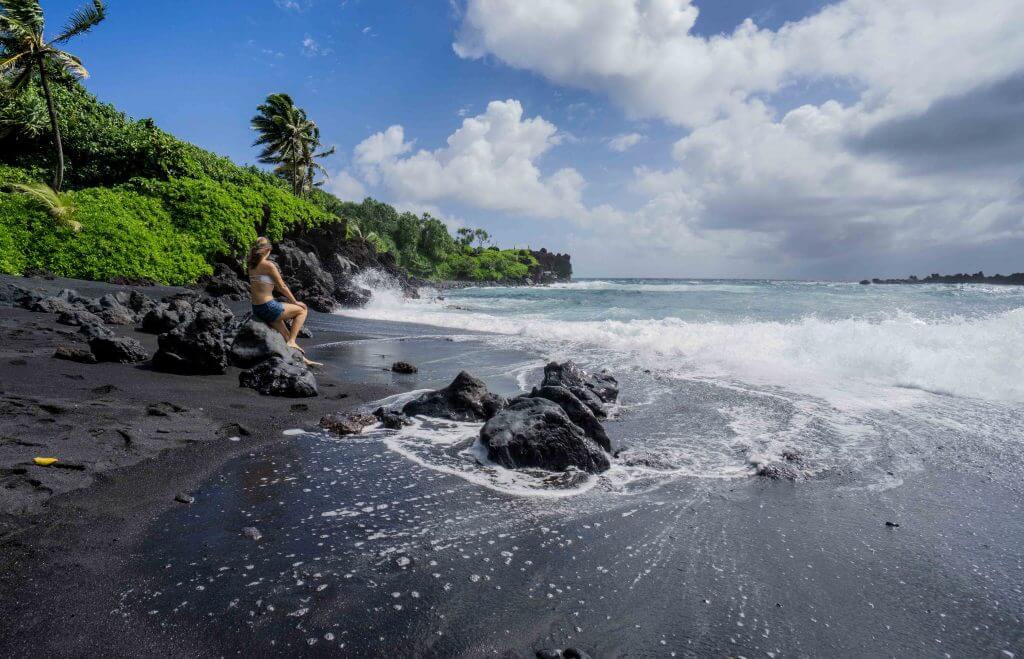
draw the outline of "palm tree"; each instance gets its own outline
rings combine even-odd
[[[81,79],[89,76],[79,58],[56,47],[77,36],[88,32],[105,18],[106,10],[102,0],[92,0],[92,5],[80,8],[73,13],[59,35],[49,42],[44,37],[44,15],[38,0],[0,0],[0,75],[10,78],[12,91],[23,90],[29,83],[37,70],[46,101],[57,157],[57,166],[52,188],[59,192],[63,184],[64,168],[64,156],[57,116],[57,111],[48,81],[48,67]]]
[[[304,195],[320,184],[313,181],[318,171],[326,175],[326,170],[316,161],[334,153],[334,147],[317,153],[321,145],[319,128],[306,114],[304,110],[296,106],[288,94],[278,93],[267,97],[265,103],[258,106],[258,113],[251,121],[251,127],[260,134],[253,146],[264,147],[257,160],[262,163],[276,165],[275,173],[289,181],[295,195]]]

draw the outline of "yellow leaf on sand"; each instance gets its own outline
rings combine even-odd
[[[57,462],[59,459],[52,457],[34,457],[34,463],[40,466],[49,466]]]

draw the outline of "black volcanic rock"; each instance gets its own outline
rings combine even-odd
[[[418,298],[418,288],[423,282],[409,276],[407,272],[398,266],[392,254],[378,253],[372,244],[361,238],[348,238],[346,222],[336,222],[315,227],[298,228],[289,232],[286,243],[318,257],[320,266],[334,277],[333,297],[341,306],[356,307],[365,305],[370,297],[370,292],[353,281],[354,277],[360,273],[372,270],[380,272],[397,283],[402,288],[404,296]]]
[[[489,459],[508,468],[538,468],[554,471],[565,471],[572,467],[591,473],[600,473],[610,468],[609,456],[573,422],[558,404],[543,398],[518,398],[486,423],[480,433],[481,442],[487,449]]]
[[[320,426],[332,433],[338,436],[344,436],[348,435],[359,434],[367,427],[377,423],[380,419],[375,415],[355,413],[331,414],[320,419]]]
[[[60,312],[57,322],[61,324],[72,326],[93,325],[103,325],[103,320],[94,314],[84,309],[76,309]]]
[[[233,269],[225,263],[219,263],[215,265],[213,274],[206,277],[199,282],[205,292],[212,297],[228,297],[232,299],[241,300],[249,294],[249,284]]]
[[[595,415],[602,418],[608,415],[604,403],[614,403],[618,396],[618,384],[614,377],[607,373],[592,374],[584,371],[571,361],[567,361],[563,363],[551,362],[545,366],[542,386],[563,386],[592,410]]]
[[[409,416],[420,415],[462,421],[483,421],[492,417],[508,403],[505,399],[488,391],[484,382],[462,370],[448,387],[423,394],[403,407],[402,412]]]
[[[275,259],[283,277],[298,299],[302,300],[313,310],[326,313],[331,312],[337,305],[334,293],[336,285],[333,276],[322,267],[319,257],[312,251],[304,251],[289,241],[283,241],[275,246]]]
[[[411,425],[412,423],[405,414],[391,410],[387,410],[382,407],[374,411],[373,414],[380,422],[383,427],[389,429],[398,430],[403,427]]]
[[[759,464],[756,469],[757,475],[770,480],[797,480],[800,475],[799,471],[791,465],[783,463],[772,462],[768,463]]]
[[[219,374],[224,373],[228,365],[228,347],[224,334],[224,330],[233,317],[233,313],[216,300],[206,300],[194,305],[195,315],[190,322],[179,325],[169,332],[162,334],[158,337],[159,349],[153,359],[153,368],[160,371],[188,375]]]
[[[251,388],[264,395],[299,398],[318,396],[318,389],[316,381],[311,371],[299,361],[290,361],[274,356],[239,374],[239,386]]]
[[[538,266],[531,271],[530,276],[534,283],[551,283],[571,280],[572,274],[571,258],[569,254],[557,254],[542,248],[537,251],[531,251],[532,256],[538,261]]]
[[[180,325],[190,322],[195,314],[192,304],[188,299],[176,298],[158,304],[144,315],[142,319],[141,331],[154,334],[162,334],[171,331]]]
[[[270,327],[261,321],[249,319],[240,326],[235,333],[230,348],[230,361],[233,365],[245,368],[249,368],[272,357],[276,357],[286,360],[291,360],[295,355],[295,349],[288,346],[283,336],[276,330]]]
[[[528,398],[543,398],[551,401],[559,405],[574,424],[580,427],[589,438],[593,440],[606,451],[611,452],[611,442],[604,428],[591,409],[581,401],[568,389],[562,386],[553,386],[549,385],[533,389]]]
[[[93,364],[97,363],[97,359],[89,349],[76,346],[58,346],[53,356],[54,358],[86,364]]]
[[[149,355],[138,341],[129,337],[109,336],[97,336],[89,340],[89,346],[98,361],[103,362],[134,363],[149,360]]]

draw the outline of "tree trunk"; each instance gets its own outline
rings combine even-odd
[[[64,157],[61,136],[54,101],[49,85],[45,70],[45,58],[40,57],[39,61],[40,73],[40,78],[47,104],[54,140],[55,147],[57,152],[57,167],[55,173],[53,187],[55,191],[60,192],[62,187],[64,172]]]

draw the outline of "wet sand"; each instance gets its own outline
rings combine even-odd
[[[40,329],[4,341],[3,369],[26,368],[20,376],[4,378],[4,396],[58,398],[73,411],[94,401],[90,389],[109,380],[119,388],[101,410],[155,438],[161,424],[170,424],[176,445],[132,465],[95,473],[90,485],[38,502],[35,513],[10,514],[0,544],[0,649],[9,656],[87,654],[189,656],[300,654],[356,656],[531,656],[539,648],[575,646],[597,656],[1019,656],[1024,641],[1024,518],[1020,462],[942,452],[924,457],[922,469],[886,486],[865,487],[854,472],[792,483],[750,478],[721,480],[677,479],[631,496],[601,487],[568,499],[505,494],[417,464],[387,447],[385,433],[338,441],[316,432],[285,437],[288,428],[312,428],[322,411],[366,404],[389,394],[441,385],[466,367],[501,392],[516,388],[508,366],[541,358],[449,339],[436,329],[313,316],[313,357],[329,362],[320,389],[350,394],[346,399],[276,400],[236,388],[236,375],[182,379],[128,366],[82,366],[51,360],[54,336]],[[176,417],[146,418],[144,403],[167,399],[189,410]],[[9,321],[51,323],[53,317],[0,308],[4,328]],[[243,423],[252,433],[236,443],[216,435],[226,423]],[[421,366],[418,376],[397,376],[382,369],[398,358]],[[173,502],[174,493],[185,490],[196,496],[192,506]],[[83,416],[39,426],[83,425]],[[614,435],[636,418],[607,424]],[[243,533],[246,526],[259,529],[259,541]],[[63,372],[84,375],[85,381],[64,379]]]

